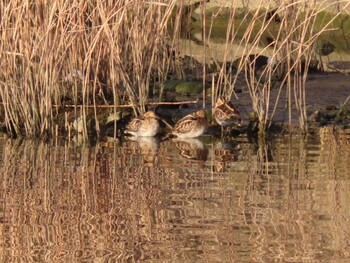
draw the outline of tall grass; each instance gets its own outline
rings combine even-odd
[[[270,2],[260,0],[255,9],[247,11],[243,18],[237,19],[237,8],[233,5],[230,10],[229,19],[226,36],[226,54],[234,52],[239,59],[235,64],[237,70],[233,72],[227,72],[227,68],[233,64],[224,57],[216,87],[216,97],[222,96],[229,100],[234,93],[237,81],[241,75],[245,76],[252,102],[253,111],[257,114],[260,125],[260,131],[262,134],[271,123],[282,92],[286,92],[289,125],[291,125],[293,109],[298,111],[300,128],[307,131],[306,105],[306,81],[310,64],[316,56],[315,51],[316,42],[321,34],[332,29],[332,22],[350,6],[348,1],[331,2],[327,1],[309,1],[303,0],[295,1],[281,0],[274,6],[270,6]],[[315,19],[323,12],[334,7],[338,9],[332,18],[317,28]],[[262,69],[258,70],[258,57],[267,54],[270,58],[268,64]],[[271,93],[272,88],[278,89],[277,94],[273,99]],[[238,50],[233,48],[237,40],[242,49]],[[267,37],[273,41],[266,44]],[[249,56],[255,54],[255,59]]]
[[[0,58],[1,63],[0,84],[0,97],[4,107],[4,119],[6,126],[11,133],[32,136],[47,134],[52,134],[59,109],[53,106],[62,104],[68,95],[75,105],[80,104],[84,106],[75,112],[82,115],[85,121],[89,105],[98,106],[99,96],[104,97],[112,93],[114,105],[120,103],[120,94],[125,91],[136,115],[143,112],[149,96],[151,84],[155,81],[163,82],[169,68],[169,38],[167,26],[176,1],[147,1],[143,0],[91,1],[21,1],[9,0],[0,5],[1,19],[1,35]],[[66,85],[63,81],[76,72],[81,72],[83,76],[71,85]],[[100,129],[97,121],[96,129]],[[96,116],[96,106],[93,112]]]

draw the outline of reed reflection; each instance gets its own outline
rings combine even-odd
[[[34,141],[16,141],[0,138],[0,209],[1,237],[0,256],[5,262],[64,262],[100,261],[104,262],[133,261],[216,262],[268,262],[285,261],[304,262],[308,261],[338,262],[349,259],[348,235],[350,214],[348,210],[350,180],[350,148],[347,142],[350,137],[349,132],[324,129],[312,136],[279,136],[267,142],[261,141],[250,143],[247,137],[241,136],[232,140],[210,142],[205,145],[200,141],[169,141],[160,142],[155,138],[143,140],[126,140],[118,144],[97,143],[95,147],[50,144]],[[217,163],[223,163],[221,170],[217,168]]]

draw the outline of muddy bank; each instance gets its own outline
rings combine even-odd
[[[242,8],[257,9],[259,6],[260,8],[263,3],[265,8],[274,8],[278,7],[278,3],[274,1],[251,0],[249,1],[238,1],[216,0],[211,0],[206,3],[206,7],[208,11],[213,10],[215,10],[219,8],[231,8],[233,7],[238,8]],[[347,4],[343,2],[339,2],[338,0],[315,0],[316,4],[321,4],[325,7],[327,11],[331,11],[336,12],[340,9],[346,5]],[[198,0],[189,0],[185,3],[188,4],[192,4],[198,2]],[[346,10],[350,11],[350,7],[349,6]]]
[[[350,76],[348,75],[337,73],[318,73],[314,74],[309,74],[306,84],[306,94],[307,114],[309,118],[315,111],[319,111],[322,113],[330,113],[331,111],[335,111],[340,108],[340,107],[350,95]],[[251,100],[248,90],[243,84],[242,87],[242,93],[238,94],[238,100],[233,99],[233,101],[241,110],[243,117],[247,122],[248,118],[248,113],[252,111]],[[281,92],[281,96],[273,120],[278,123],[287,124],[288,120],[287,90],[286,88]],[[277,89],[271,89],[271,104],[270,111],[272,112],[275,101],[278,91]],[[297,125],[299,121],[297,112],[295,106],[293,106],[292,117],[292,124]]]
[[[201,45],[197,43],[202,41],[201,33],[195,33],[194,31],[193,36],[196,41],[192,39],[179,39],[179,53],[181,57],[189,56],[201,63],[207,63],[212,64],[226,60],[227,61],[232,61],[240,58],[246,51],[244,47],[238,43],[234,43],[228,48],[224,38],[212,38],[205,43],[208,45]],[[337,47],[335,51],[325,56],[317,56],[316,59],[324,66],[324,71],[329,72],[350,73],[350,50],[342,51]],[[266,49],[266,46],[262,45],[256,45],[251,50],[251,54],[258,54],[270,57],[274,54],[272,49]],[[344,43],[346,39],[339,39],[336,41]],[[335,39],[330,39],[330,43],[335,43]],[[329,40],[321,40],[321,43]]]

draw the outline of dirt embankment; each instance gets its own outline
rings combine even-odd
[[[267,9],[272,8],[276,8],[279,2],[286,1],[284,0],[279,1],[261,0],[256,0],[244,1],[238,0],[234,1],[222,0],[209,0],[206,4],[207,11],[208,10],[214,9],[222,7],[226,8],[235,7],[237,8],[242,7],[253,9],[260,8],[258,7],[263,7]],[[339,2],[339,0],[316,0],[316,4],[320,4],[326,10],[332,12],[337,12],[342,9],[348,4],[344,2],[346,1]],[[187,0],[187,4],[192,4],[199,1],[197,0]],[[350,12],[350,6],[346,7],[345,11]],[[311,0],[310,3],[311,6]]]
[[[316,111],[327,113],[331,109],[339,108],[346,100],[350,94],[350,75],[335,73],[324,73],[322,74],[310,74],[306,83],[306,108],[308,117]],[[282,90],[280,98],[276,108],[275,114],[273,118],[276,122],[288,123],[288,110],[287,91]],[[238,94],[238,100],[233,99],[233,101],[240,110],[244,119],[248,119],[248,113],[252,111],[252,105],[250,96],[248,90],[243,87],[243,92]],[[294,96],[293,94],[292,109],[292,124],[298,125],[298,113],[294,104]],[[276,88],[271,91],[270,112],[272,112],[274,106],[278,91]]]

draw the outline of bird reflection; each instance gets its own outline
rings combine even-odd
[[[182,156],[188,159],[198,160],[205,161],[207,160],[208,153],[208,149],[205,146],[199,139],[193,138],[176,138],[178,139],[173,139],[173,141],[178,149],[179,149],[181,156]]]
[[[131,146],[130,144],[130,149],[131,147],[133,153],[142,155],[146,164],[154,164],[155,161],[158,154],[159,146],[159,141],[154,137],[142,137],[130,136],[132,137],[128,137],[128,141],[132,142]]]
[[[214,160],[213,165],[215,171],[218,172],[224,172],[227,170],[227,166],[232,162],[234,162],[238,160],[238,156],[236,152],[237,150],[233,142],[222,140],[223,141],[219,141],[214,144],[214,151],[213,155]]]

